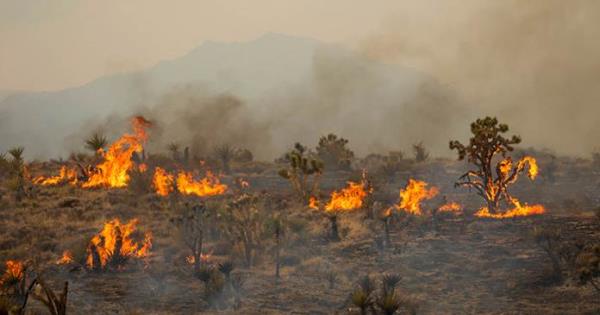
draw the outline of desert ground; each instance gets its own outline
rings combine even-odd
[[[369,179],[370,194],[360,208],[338,213],[339,240],[331,239],[329,218],[322,207],[312,207],[297,198],[290,182],[278,174],[286,162],[232,162],[227,173],[210,163],[181,163],[181,156],[147,156],[142,170],[131,171],[128,186],[120,188],[95,187],[86,188],[66,182],[50,185],[27,183],[19,201],[7,184],[2,186],[1,197],[0,261],[16,260],[27,266],[24,277],[41,277],[57,295],[68,281],[67,314],[361,314],[352,296],[365,276],[370,277],[377,291],[383,278],[391,275],[398,278],[395,285],[399,308],[394,314],[600,314],[600,295],[593,285],[580,283],[567,263],[561,266],[561,280],[557,280],[548,254],[536,241],[534,229],[560,230],[561,238],[594,245],[600,243],[600,219],[594,211],[599,204],[600,176],[592,161],[565,157],[555,158],[541,151],[536,152],[542,175],[534,181],[523,178],[510,189],[522,202],[544,205],[546,213],[501,219],[473,216],[482,205],[482,199],[468,189],[454,186],[454,182],[470,166],[464,161],[431,158],[417,163],[407,156],[403,165],[392,171],[357,160],[348,170],[325,171],[320,177],[319,198],[326,201],[332,192],[343,188],[349,180]],[[130,237],[141,247],[146,231],[152,234],[151,247],[147,253],[99,268],[89,267],[90,240],[113,218],[123,223],[136,219],[138,223]],[[174,171],[179,168],[214,170],[227,191],[209,196],[188,195],[174,191],[166,196],[157,195],[151,171],[158,166]],[[410,179],[420,179],[439,191],[435,196],[421,201],[422,215],[410,215],[398,209],[382,216],[387,206],[399,202],[399,192]],[[198,271],[190,260],[193,254],[182,225],[191,210],[202,208],[202,256]],[[26,165],[30,177],[58,175],[61,166],[77,164],[74,158],[63,161],[32,161]],[[39,299],[30,297],[25,314],[46,314],[48,310]],[[430,211],[448,201],[460,203],[461,211],[436,214]],[[375,297],[367,313],[379,314]],[[230,274],[220,272],[223,265],[230,265]],[[9,305],[20,297],[6,295]],[[62,254],[69,252],[67,261],[60,261]],[[89,155],[76,161],[97,159]]]

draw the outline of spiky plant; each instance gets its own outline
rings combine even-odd
[[[107,138],[103,135],[99,133],[94,133],[91,137],[86,140],[85,141],[85,148],[97,154],[106,147],[108,143]]]
[[[397,295],[394,291],[390,291],[386,292],[384,291],[378,298],[376,302],[377,305],[384,315],[392,315],[397,312],[401,305],[401,301]]]
[[[358,283],[359,287],[367,293],[370,294],[375,290],[374,282],[373,281],[369,275],[365,275],[360,279]]]
[[[362,315],[366,315],[368,310],[373,306],[373,299],[370,292],[367,292],[361,288],[357,288],[352,292],[351,297],[351,303],[360,309],[360,314]]]
[[[394,291],[396,288],[401,279],[401,276],[397,274],[384,274],[382,278],[382,282],[384,287],[384,291]]]
[[[200,268],[195,274],[196,277],[205,284],[205,291],[208,292],[209,290],[209,283],[211,279],[213,271],[212,267],[205,265],[204,265],[200,267]]]
[[[24,147],[20,146],[11,148],[8,152],[12,158],[10,162],[10,171],[12,178],[8,184],[9,188],[15,192],[15,198],[17,202],[21,201],[25,194],[26,175],[25,164],[23,156],[24,151]]]

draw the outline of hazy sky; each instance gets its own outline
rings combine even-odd
[[[143,68],[154,64],[161,60],[174,58],[184,54],[206,40],[229,41],[251,40],[266,32],[274,32],[309,37],[329,42],[345,43],[351,45],[377,28],[383,19],[394,11],[401,9],[403,0],[377,1],[317,0],[288,1],[284,0],[240,0],[236,1],[178,0],[171,1],[141,0],[105,0],[99,1],[77,0],[0,0],[0,89],[51,90],[82,84],[104,74]]]

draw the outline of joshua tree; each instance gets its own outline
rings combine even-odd
[[[223,171],[227,174],[229,174],[231,170],[230,169],[230,164],[231,162],[234,158],[236,154],[236,150],[231,146],[227,144],[224,144],[217,146],[213,149],[213,153],[216,159],[217,159],[221,162],[223,169]]]
[[[108,144],[107,139],[105,136],[99,133],[96,133],[86,140],[85,141],[85,147],[90,150],[94,152],[94,154],[99,154],[100,150],[105,148]]]
[[[303,202],[308,202],[309,198],[318,194],[318,185],[320,176],[323,171],[323,163],[309,156],[306,152],[306,147],[299,143],[296,143],[293,150],[285,155],[285,159],[289,162],[288,168],[279,171],[279,175],[289,180],[298,196]],[[312,183],[309,183],[309,180],[312,175]]]
[[[334,134],[329,134],[320,138],[318,145],[316,149],[318,157],[322,160],[327,167],[333,169],[349,169],[354,154],[351,150],[347,148],[348,140],[341,138]]]
[[[426,161],[429,157],[429,153],[426,149],[422,141],[417,143],[413,144],[413,150],[416,162],[422,162]]]
[[[21,201],[25,194],[25,190],[26,172],[24,160],[23,155],[24,151],[24,147],[13,147],[8,152],[12,158],[10,164],[12,179],[9,185],[11,189],[15,192],[15,196],[17,201]]]
[[[465,159],[476,166],[478,170],[471,170],[460,177],[455,186],[462,186],[475,189],[478,194],[485,200],[490,213],[496,213],[499,207],[499,203],[503,199],[507,202],[514,201],[507,190],[508,186],[516,181],[519,174],[524,171],[525,165],[529,162],[530,170],[529,175],[532,179],[535,175],[532,169],[534,160],[528,157],[523,158],[513,167],[512,159],[506,156],[507,152],[514,151],[513,145],[521,142],[521,137],[514,135],[509,139],[503,136],[510,128],[505,124],[499,124],[496,118],[487,117],[483,119],[478,119],[471,124],[471,131],[473,135],[470,139],[469,144],[465,145],[457,141],[450,141],[449,148],[457,151],[459,160]],[[503,156],[493,170],[492,163],[497,155]]]

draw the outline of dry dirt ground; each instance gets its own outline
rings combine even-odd
[[[204,287],[201,281],[192,276],[192,267],[184,261],[189,252],[177,242],[171,220],[173,213],[169,202],[151,194],[139,194],[126,189],[116,190],[85,190],[68,186],[56,187],[37,187],[31,197],[19,203],[13,202],[5,190],[0,211],[0,262],[9,259],[31,260],[58,291],[63,281],[68,280],[70,285],[68,309],[70,314],[184,314],[207,313],[234,314],[351,314],[349,296],[360,276],[368,274],[377,277],[385,273],[396,273],[402,277],[400,284],[401,292],[419,304],[418,314],[600,314],[600,296],[591,286],[581,287],[569,280],[559,286],[546,283],[550,263],[544,252],[537,247],[531,236],[533,226],[543,224],[555,225],[600,239],[600,228],[594,217],[585,213],[566,213],[551,208],[548,215],[508,220],[496,220],[449,216],[434,228],[427,222],[391,225],[391,246],[383,250],[376,240],[383,236],[383,225],[379,219],[366,219],[364,212],[345,214],[340,219],[342,241],[336,242],[326,241],[328,220],[308,207],[289,205],[285,212],[306,224],[303,228],[287,234],[282,256],[284,263],[279,282],[274,277],[273,251],[264,251],[253,267],[245,269],[238,254],[220,250],[218,240],[209,239],[205,247],[214,254],[210,259],[213,264],[230,259],[236,263],[235,272],[245,278],[240,307],[234,310],[229,303],[218,309],[210,308],[204,300]],[[82,254],[91,236],[100,230],[104,222],[112,218],[129,219],[138,217],[142,231],[152,230],[154,237],[154,245],[146,266],[133,262],[120,272],[95,273],[71,266],[59,266],[54,263],[65,248],[74,251],[76,256]],[[33,301],[31,311],[45,314],[42,306]],[[431,182],[444,188],[444,183]]]

